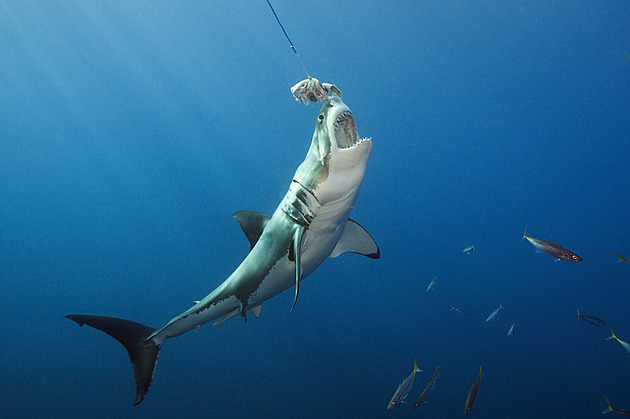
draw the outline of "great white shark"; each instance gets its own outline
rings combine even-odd
[[[305,103],[323,101],[307,156],[295,173],[287,192],[272,216],[252,211],[240,211],[234,214],[250,243],[250,252],[232,274],[221,284],[204,298],[157,330],[136,322],[113,317],[76,314],[64,316],[82,326],[87,325],[106,333],[120,342],[128,352],[136,382],[136,406],[144,399],[150,387],[161,347],[166,340],[183,334],[215,320],[215,327],[236,316],[241,316],[246,322],[248,312],[258,317],[265,301],[294,286],[296,291],[293,308],[298,298],[300,281],[307,277],[328,257],[334,258],[346,252],[358,253],[376,259],[381,255],[376,243],[362,226],[348,218],[357,198],[372,148],[372,139],[359,137],[352,113],[342,100],[341,91],[333,85],[310,78],[295,85],[292,90],[296,100]]]

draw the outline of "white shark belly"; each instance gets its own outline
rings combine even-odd
[[[288,257],[283,257],[274,267],[261,283],[255,293],[253,293],[248,301],[248,305],[254,307],[296,285],[295,261],[290,261]],[[334,230],[334,234],[327,234],[328,237],[323,237],[314,232],[307,231],[303,239],[303,251],[301,259],[302,271],[301,280],[303,280],[311,274],[330,255],[341,233]]]

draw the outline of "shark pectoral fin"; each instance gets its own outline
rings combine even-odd
[[[85,315],[72,314],[64,316],[75,322],[80,326],[87,325],[108,334],[122,344],[126,349],[129,355],[136,383],[136,397],[134,405],[139,404],[144,398],[148,391],[151,384],[160,349],[160,345],[156,344],[150,337],[158,330],[132,321],[112,317]]]
[[[233,216],[239,223],[241,228],[250,242],[250,251],[251,251],[259,239],[267,223],[271,217],[269,215],[258,212],[246,210],[242,210],[233,214]]]
[[[255,318],[259,318],[262,308],[262,303],[261,305],[248,309],[249,312],[253,314]]]
[[[335,258],[343,254],[348,252],[361,254],[373,259],[377,259],[380,258],[380,251],[377,244],[367,231],[359,224],[351,219],[349,219],[342,234],[335,247],[330,255],[331,258]]]
[[[240,311],[238,307],[237,307],[232,310],[226,314],[219,320],[213,324],[213,328],[215,328],[219,326],[234,317],[240,313]]]
[[[299,294],[300,281],[301,273],[301,244],[305,229],[304,227],[300,227],[295,231],[293,243],[294,244],[295,266],[296,286],[294,302],[292,306],[290,311],[292,311],[296,304]]]

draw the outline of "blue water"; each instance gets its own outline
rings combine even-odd
[[[0,296],[0,364],[2,417],[119,418],[133,417],[244,418],[405,417],[446,418],[463,416],[465,398],[482,364],[484,375],[471,418],[598,418],[608,396],[615,407],[630,409],[630,357],[617,342],[605,340],[613,327],[620,338],[630,341],[630,263],[616,263],[616,251],[630,258],[630,4],[626,1],[491,1],[388,2],[354,1],[273,2],[311,75],[341,88],[362,136],[374,137],[374,149],[353,215],[377,240],[383,256],[378,262],[354,254],[327,261],[303,283],[297,307],[291,314],[292,290],[266,303],[260,319],[234,320],[168,341],[163,348],[150,392],[141,405],[134,407],[135,385],[125,350],[109,336],[63,319],[69,313],[112,315],[159,327],[217,286],[245,257],[249,245],[231,214],[244,208],[272,213],[308,149],[318,108],[296,104],[288,89],[306,76],[264,1],[30,2],[8,0],[0,3]],[[558,242],[585,258],[582,263],[555,262],[520,240],[527,224],[529,235]],[[414,357],[422,369],[407,405],[384,411],[398,384],[412,371]],[[428,404],[413,412],[410,406],[438,364],[442,373]],[[605,319],[609,326],[600,328],[577,320],[576,309]],[[505,308],[493,323],[484,320],[501,302]],[[448,310],[453,304],[474,313],[470,318]],[[438,279],[434,291],[424,292],[434,274]],[[468,256],[460,251],[473,242],[476,250]],[[517,322],[513,337],[506,336],[511,322]]]

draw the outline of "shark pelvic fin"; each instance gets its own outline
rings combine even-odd
[[[156,344],[152,339],[147,338],[158,330],[141,324],[127,320],[111,317],[72,314],[64,316],[75,322],[80,326],[87,325],[108,334],[119,342],[126,348],[129,355],[136,382],[136,397],[134,405],[139,404],[145,397],[150,387],[157,361],[160,349],[160,345]]]
[[[335,247],[330,255],[331,258],[335,258],[343,254],[348,252],[361,254],[373,259],[380,259],[380,251],[378,246],[374,240],[360,224],[349,218],[342,234]]]
[[[267,223],[271,217],[269,215],[258,212],[246,210],[242,210],[233,214],[233,217],[238,221],[250,244],[250,251],[254,247],[261,235]]]
[[[237,307],[232,310],[226,314],[219,320],[213,324],[213,328],[215,328],[219,326],[234,317],[240,313],[240,311],[239,307]]]
[[[305,229],[304,227],[299,227],[295,232],[293,242],[293,246],[295,258],[295,269],[296,283],[295,296],[293,304],[290,311],[292,311],[296,305],[299,294],[300,281],[301,273],[301,244]]]

